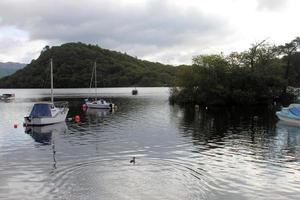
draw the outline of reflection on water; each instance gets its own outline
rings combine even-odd
[[[114,110],[106,109],[87,109],[86,112],[88,115],[89,116],[92,118],[99,117],[97,118],[101,117],[99,118],[103,117],[107,117],[106,116],[115,112]]]
[[[29,134],[36,142],[44,144],[51,144],[52,139],[52,135],[55,134],[62,133],[66,133],[67,129],[67,126],[65,122],[61,122],[63,123],[51,124],[53,125],[39,126],[29,126],[25,127],[25,133]]]
[[[55,137],[55,134],[62,134],[62,133],[66,134],[67,132],[67,126],[65,122],[61,122],[63,123],[51,124],[53,125],[39,126],[26,126],[25,129],[25,133],[29,134],[34,140],[35,142],[40,143],[44,145],[50,145],[50,143],[52,147],[53,159],[53,169],[57,169],[56,164],[57,163],[56,159],[55,140],[53,137]]]
[[[123,88],[118,92],[117,90],[110,97],[120,108],[114,112],[98,109],[83,111],[81,106],[85,97],[70,98],[67,94],[70,107],[68,119],[80,114],[81,122],[77,123],[71,120],[61,124],[41,127],[12,128],[14,123],[20,124],[34,102],[17,100],[11,103],[0,103],[0,178],[0,199],[137,199],[300,199],[300,169],[299,165],[300,151],[300,128],[279,123],[274,114],[276,108],[253,107],[249,108],[204,108],[197,111],[192,108],[184,108],[168,105],[168,91],[160,88],[153,89],[153,93],[139,89],[139,96],[131,96],[130,87],[127,94],[122,96]],[[134,166],[130,162],[133,156],[137,158]]]
[[[285,157],[286,157],[286,161],[290,161],[288,162],[295,161],[293,162],[299,161],[300,157],[300,127],[294,126],[289,125],[284,123],[278,122],[276,125],[276,130],[278,138],[278,142],[277,146],[280,147],[280,150]],[[300,167],[297,168],[300,170]]]

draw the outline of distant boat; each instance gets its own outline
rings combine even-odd
[[[88,108],[103,109],[112,109],[114,108],[114,104],[106,101],[107,100],[101,99],[97,99],[97,94],[98,96],[97,89],[97,80],[96,61],[94,64],[91,80],[90,85],[90,89],[92,85],[93,76],[94,74],[95,90],[95,98],[93,99],[86,99],[86,102],[85,102]]]
[[[50,60],[51,74],[51,102],[45,102],[35,103],[28,117],[26,115],[24,125],[27,126],[40,126],[54,124],[62,122],[64,122],[69,111],[68,104],[67,102],[55,103],[54,104],[53,89],[53,68],[52,59]]]
[[[4,94],[0,95],[0,100],[5,100],[3,101],[10,100],[14,100],[15,98],[15,94],[7,93],[8,94]]]
[[[281,111],[276,112],[277,117],[282,121],[285,122],[289,124],[300,125],[300,104],[292,104],[287,107],[283,107],[281,110]]]
[[[132,95],[137,95],[138,94],[138,90],[136,88],[132,90]]]

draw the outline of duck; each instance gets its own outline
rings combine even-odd
[[[133,157],[131,161],[130,159],[130,163],[136,164],[135,163],[135,157]]]

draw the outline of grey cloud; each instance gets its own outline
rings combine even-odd
[[[258,4],[257,6],[258,10],[263,10],[278,11],[284,8],[286,5],[288,1],[289,0],[257,0]]]
[[[132,4],[127,5],[114,1],[102,0],[78,1],[38,0],[22,1],[15,3],[9,0],[2,0],[0,3],[0,15],[2,19],[0,26],[11,25],[28,32],[31,40],[44,40],[49,41],[49,44],[54,44],[72,41],[79,41],[91,43],[96,43],[103,47],[116,49],[120,48],[126,51],[137,52],[145,47],[151,54],[151,49],[166,48],[187,43],[192,46],[201,44],[192,42],[208,36],[218,38],[231,34],[227,24],[224,20],[211,15],[202,13],[198,10],[191,8],[184,10],[168,1],[150,0],[143,4],[136,5]],[[209,41],[202,40],[202,42],[207,43]],[[132,47],[139,47],[133,50]]]

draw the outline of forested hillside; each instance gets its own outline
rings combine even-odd
[[[50,58],[53,58],[54,76],[54,82],[55,88],[78,88],[89,87],[93,66],[93,64],[96,60],[97,66],[97,72],[98,86],[101,87],[151,86],[170,86],[174,78],[176,68],[172,66],[141,60],[126,54],[101,48],[96,45],[91,45],[80,43],[67,43],[60,46],[46,47],[42,50],[38,59],[34,60],[24,68],[9,76],[0,79],[0,88],[39,88],[50,87]]]
[[[228,105],[271,104],[280,101],[292,100],[294,95],[287,90],[288,86],[296,87],[300,87],[300,38],[298,37],[290,42],[283,45],[273,45],[266,42],[265,40],[259,43],[254,44],[247,50],[239,53],[233,52],[226,56],[222,54],[200,55],[194,57],[192,66],[179,67],[176,77],[176,84],[172,91],[170,98],[171,102],[182,104],[190,103],[204,105]]]

